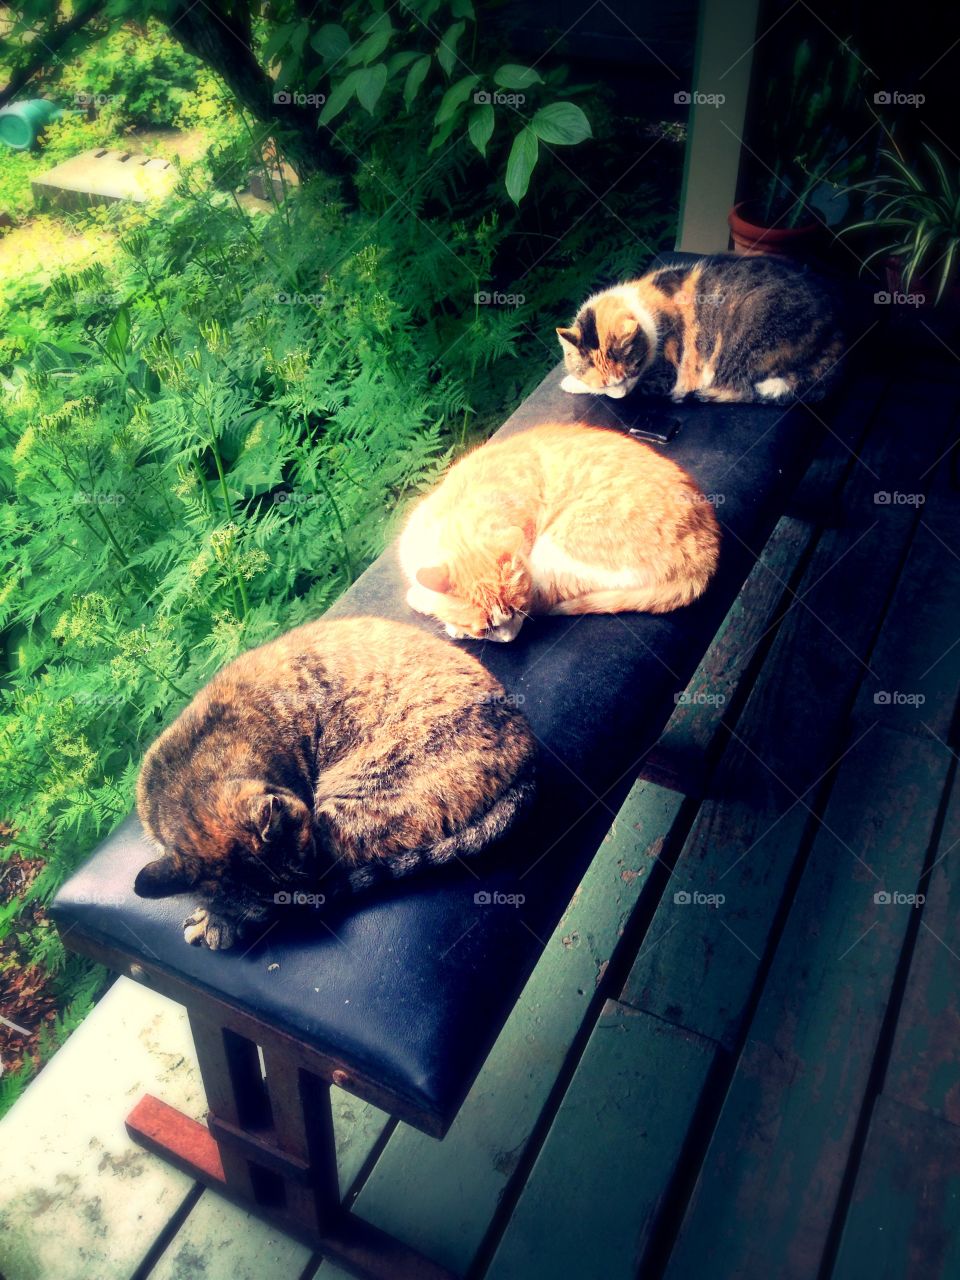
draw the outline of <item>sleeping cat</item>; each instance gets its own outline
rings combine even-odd
[[[701,400],[781,403],[822,398],[834,383],[845,347],[837,301],[829,287],[789,260],[764,255],[741,257],[727,254],[677,267],[662,267],[637,280],[603,291],[584,302],[571,328],[557,328],[567,372],[560,385],[568,392],[602,394],[619,399],[636,387],[643,393],[668,395],[677,403],[692,393]]]
[[[399,555],[409,586],[407,601],[413,610],[439,618],[450,637],[513,641],[529,614],[572,614],[631,611],[666,612],[690,603],[704,591],[718,561],[720,534],[714,511],[689,476],[675,463],[644,444],[609,430],[559,424],[544,424],[477,448],[454,465],[439,486],[416,506],[400,538]]]
[[[136,875],[135,892],[147,898],[194,892],[201,903],[184,922],[185,941],[215,949],[229,948],[245,927],[265,922],[275,905],[300,892],[330,896],[476,853],[507,830],[532,791],[533,737],[524,717],[509,704],[499,683],[472,657],[408,625],[370,618],[309,623],[236,659],[221,670],[147,751],[138,782],[137,803],[143,826],[164,852]]]

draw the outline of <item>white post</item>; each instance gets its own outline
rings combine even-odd
[[[726,250],[729,240],[727,215],[735,199],[745,117],[751,74],[753,47],[757,37],[758,0],[701,0],[686,148],[676,248],[687,252],[706,253]],[[712,95],[723,95],[722,103],[713,101]]]

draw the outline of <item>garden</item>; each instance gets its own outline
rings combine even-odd
[[[386,14],[375,6],[350,5],[339,23],[306,24],[291,5],[274,6],[250,28],[258,75],[277,87],[267,107],[231,87],[215,57],[203,62],[145,4],[97,14],[33,69],[29,93],[62,106],[34,149],[0,151],[0,209],[9,216],[0,244],[0,472],[4,670],[0,728],[0,972],[0,1112],[90,1009],[106,982],[105,971],[65,951],[43,905],[97,843],[131,811],[137,767],[148,744],[225,660],[323,611],[382,550],[406,504],[456,455],[494,429],[555,362],[554,326],[599,279],[622,276],[672,235],[683,132],[677,123],[615,115],[609,93],[596,84],[573,83],[559,48],[535,68],[501,59],[498,20],[476,15],[469,0],[429,1]],[[100,147],[162,155],[177,165],[177,190],[167,201],[35,208],[30,178],[71,156]],[[47,12],[40,4],[7,21],[4,54],[11,85]],[[657,145],[658,165],[626,189],[616,187],[625,134],[641,149]],[[302,183],[277,164],[278,147],[305,174]],[[458,49],[483,73],[462,76]],[[336,132],[335,163],[318,143]]]

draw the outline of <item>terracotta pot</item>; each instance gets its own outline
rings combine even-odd
[[[767,227],[749,220],[751,209],[750,202],[739,202],[729,211],[728,220],[736,254],[744,255],[771,254],[781,256],[804,257],[814,251],[819,239],[820,225],[814,221],[794,228],[781,226]]]

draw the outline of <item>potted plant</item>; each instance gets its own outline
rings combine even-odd
[[[922,303],[938,304],[947,296],[960,303],[960,290],[956,284],[958,247],[960,243],[960,172],[951,176],[937,151],[927,143],[922,144],[927,163],[911,167],[890,133],[891,148],[880,151],[880,172],[850,189],[864,192],[873,211],[864,219],[844,229],[841,234],[870,232],[882,242],[862,261],[865,268],[873,259],[882,258],[889,292],[914,293]]]
[[[836,124],[847,120],[858,102],[862,63],[845,43],[826,60],[815,59],[810,41],[802,40],[796,49],[789,84],[770,76],[760,118],[764,121],[764,136],[757,140],[757,157],[764,166],[767,178],[756,196],[736,203],[727,218],[737,253],[773,253],[804,257],[814,249],[820,237],[822,220],[810,212],[811,198],[827,184],[835,193],[844,191],[843,183],[865,167],[866,157],[860,153],[846,160],[847,134]]]

